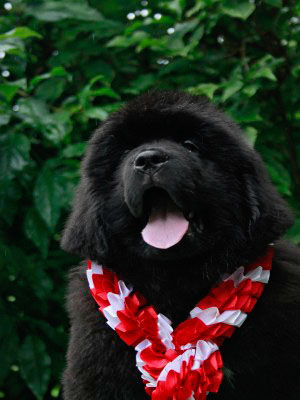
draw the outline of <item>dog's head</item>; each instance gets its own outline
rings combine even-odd
[[[138,98],[113,115],[98,129],[90,140],[82,168],[82,177],[72,212],[62,237],[62,247],[67,251],[102,262],[108,261],[118,254],[124,257],[134,257],[152,259],[182,259],[200,255],[204,256],[234,254],[261,249],[281,236],[291,223],[291,218],[282,200],[270,182],[261,159],[247,142],[239,127],[205,99],[176,92],[151,92]]]

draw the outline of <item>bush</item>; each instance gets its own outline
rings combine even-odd
[[[0,209],[1,287],[0,398],[15,399],[49,399],[60,397],[60,379],[67,339],[68,323],[64,308],[65,277],[68,267],[79,260],[66,255],[59,248],[59,238],[79,176],[79,162],[90,134],[111,112],[136,95],[151,88],[174,88],[209,97],[241,124],[252,143],[263,156],[274,183],[299,217],[300,172],[297,160],[300,153],[300,138],[297,134],[300,124],[299,92],[300,58],[298,47],[300,36],[300,4],[296,1],[272,0],[162,0],[158,1],[90,0],[39,1],[12,0],[3,4],[0,13],[0,98],[1,154]],[[300,218],[288,235],[300,244]]]

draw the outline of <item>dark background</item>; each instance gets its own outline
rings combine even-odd
[[[61,397],[60,379],[67,341],[68,321],[63,307],[67,271],[71,265],[79,261],[63,253],[59,248],[59,239],[79,175],[80,160],[90,134],[112,111],[117,109],[126,101],[151,88],[175,88],[207,96],[240,123],[250,140],[265,160],[272,179],[280,192],[295,211],[296,223],[288,235],[294,241],[300,244],[300,174],[298,162],[300,151],[300,90],[299,86],[300,66],[299,40],[300,36],[300,3],[296,1],[272,0],[255,1],[237,0],[163,0],[159,1],[99,0],[33,1],[13,0],[5,2],[0,1],[0,182],[0,284],[0,399],[52,399]]]

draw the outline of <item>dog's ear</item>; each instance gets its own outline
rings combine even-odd
[[[250,236],[251,236],[257,220],[259,219],[260,215],[260,210],[259,203],[257,195],[257,193],[253,180],[250,175],[246,174],[244,176],[247,206],[247,209],[249,216],[248,231]]]
[[[247,202],[247,207],[249,215],[249,235],[251,239],[258,243],[269,243],[273,242],[281,237],[293,223],[293,217],[291,212],[271,181],[261,158],[256,154],[255,156],[254,169],[251,174],[245,174],[244,176],[246,188]]]
[[[71,214],[66,224],[61,240],[61,248],[67,252],[78,255],[81,257],[103,262],[107,258],[108,248],[103,220],[101,216],[101,204],[93,204],[93,200],[92,196],[88,194],[88,188],[83,179],[78,188]]]

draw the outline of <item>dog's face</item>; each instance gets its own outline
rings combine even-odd
[[[87,166],[87,171],[92,171],[89,179],[95,179],[94,183],[107,181],[107,188],[99,187],[99,198],[104,197],[103,208],[104,212],[103,217],[113,238],[120,244],[135,253],[142,256],[164,258],[183,257],[208,250],[217,243],[221,244],[223,235],[232,235],[231,228],[247,230],[251,216],[244,197],[245,181],[242,170],[249,167],[240,155],[240,162],[231,163],[231,158],[217,148],[231,148],[230,140],[213,138],[211,132],[187,131],[185,127],[172,124],[169,128],[157,126],[155,135],[150,131],[146,136],[144,127],[132,128],[131,133],[134,139],[127,142],[123,132],[100,138],[95,147],[93,156]],[[108,159],[100,149],[106,147],[111,155]],[[134,140],[140,132],[142,138]],[[99,169],[94,169],[94,165],[100,165]]]
[[[83,176],[72,215],[66,228],[62,244],[64,249],[89,257],[102,260],[116,252],[131,256],[150,259],[182,259],[201,255],[222,254],[232,254],[253,245],[263,246],[278,237],[290,223],[290,219],[280,198],[268,180],[260,158],[246,141],[238,127],[206,101],[195,97],[172,92],[159,92],[142,96],[111,117],[92,137],[83,166]]]

